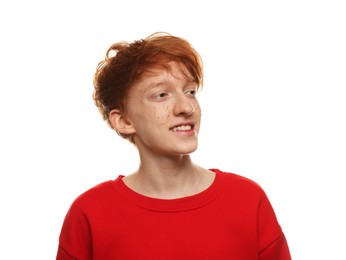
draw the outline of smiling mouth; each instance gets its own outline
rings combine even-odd
[[[177,126],[170,129],[170,130],[174,132],[181,131],[188,131],[193,129],[193,125],[179,125],[181,126]]]

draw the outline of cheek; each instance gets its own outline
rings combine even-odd
[[[154,106],[153,109],[153,115],[156,120],[159,121],[160,125],[164,125],[168,123],[172,110],[173,109],[168,106],[162,106],[164,107],[158,106]]]
[[[198,102],[194,103],[193,105],[195,113],[201,114],[201,110],[200,106]]]

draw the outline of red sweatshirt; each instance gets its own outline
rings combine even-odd
[[[291,260],[287,243],[269,200],[260,186],[248,179],[231,173],[225,173],[214,169],[216,176],[212,185],[204,191],[192,196],[176,199],[155,199],[138,194],[126,186],[122,180],[123,176],[119,176],[116,180],[104,182],[85,192],[74,201],[67,214],[61,232],[56,260],[86,259],[103,260],[140,260],[221,260],[225,259],[244,260]]]

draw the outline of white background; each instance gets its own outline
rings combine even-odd
[[[207,168],[215,167],[251,178],[264,188],[272,203],[288,240],[293,259],[346,259],[345,219],[346,129],[346,9],[342,1],[308,1],[304,0],[276,1],[120,1],[22,1],[1,1],[0,8],[1,39],[0,44],[0,118],[1,122],[0,149],[0,259],[55,259],[61,225],[70,204],[80,193],[100,182],[116,178],[118,174],[127,174],[137,167],[138,160],[135,148],[115,134],[102,120],[91,98],[93,89],[92,78],[96,66],[112,43],[123,40],[130,41],[143,38],[156,31],[164,31],[188,39],[201,54],[205,64],[205,86],[199,96],[203,111],[199,150],[193,154],[195,162]]]

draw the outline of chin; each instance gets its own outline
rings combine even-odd
[[[193,145],[184,145],[184,147],[180,147],[175,150],[177,154],[182,155],[188,155],[196,151],[198,146],[197,144]]]

